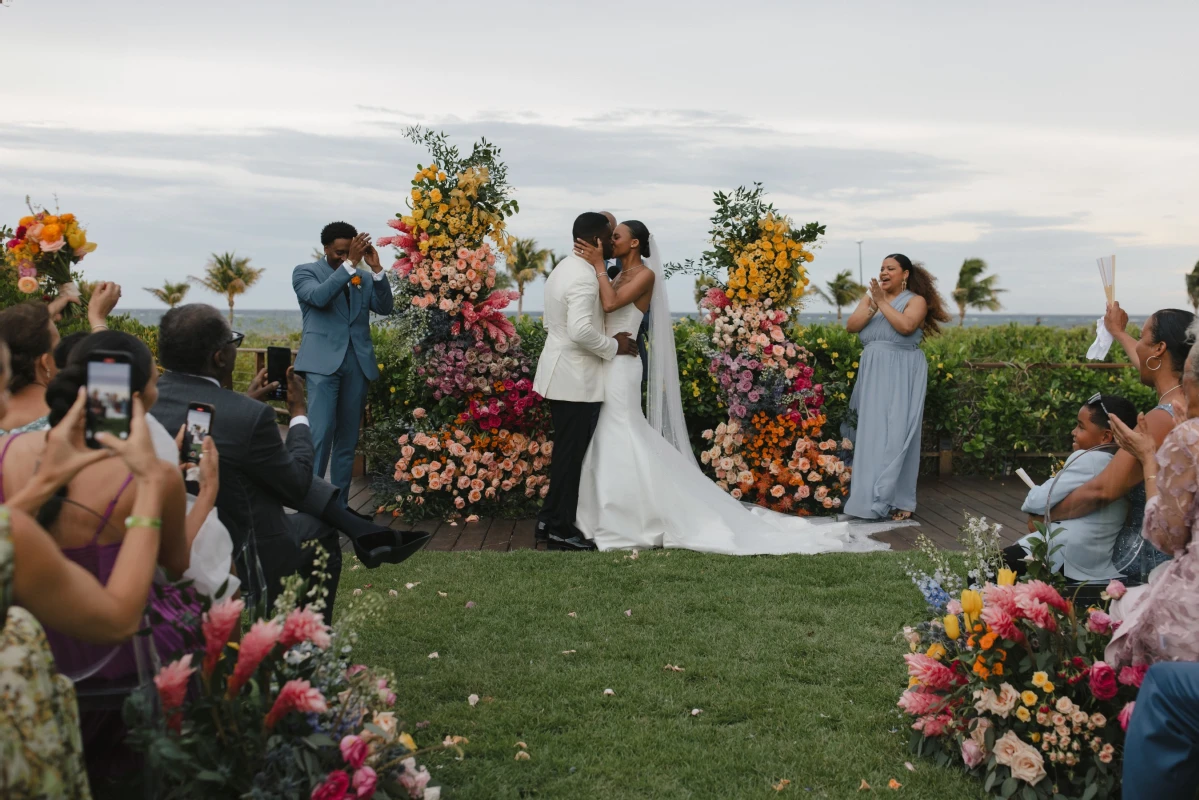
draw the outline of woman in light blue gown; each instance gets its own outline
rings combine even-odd
[[[864,347],[843,433],[853,442],[851,494],[844,508],[846,515],[864,519],[909,519],[916,506],[916,487],[919,469],[922,421],[927,384],[927,362],[919,346],[924,336],[939,334],[939,323],[950,320],[930,274],[903,254],[892,254],[883,260],[878,278],[871,280],[869,289],[847,322],[847,329],[860,335]]]

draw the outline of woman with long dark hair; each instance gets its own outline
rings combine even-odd
[[[891,254],[882,261],[878,279],[871,278],[869,290],[846,323],[848,331],[859,334],[864,346],[857,377],[849,407],[850,416],[842,430],[853,443],[851,493],[844,510],[849,516],[865,519],[908,519],[915,510],[923,413],[927,384],[927,363],[919,345],[924,337],[939,334],[939,324],[950,320],[935,286],[935,280],[921,265],[913,263],[905,254]]]

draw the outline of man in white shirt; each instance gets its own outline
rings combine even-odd
[[[379,376],[370,330],[370,313],[390,314],[395,306],[392,291],[369,236],[343,221],[327,224],[320,234],[326,256],[317,262],[294,267],[292,281],[303,319],[302,338],[294,369],[305,376],[315,457],[313,465],[315,476],[323,478],[328,469],[332,483],[341,490],[341,503],[348,503],[354,456],[369,383]],[[362,261],[370,270],[357,268]]]

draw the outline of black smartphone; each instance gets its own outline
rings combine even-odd
[[[90,354],[87,365],[87,387],[85,440],[88,447],[98,449],[104,446],[94,439],[97,433],[107,432],[123,440],[129,437],[132,395],[130,355],[122,352],[96,351]]]
[[[194,464],[198,464],[202,453],[204,440],[211,432],[215,409],[212,405],[198,402],[192,402],[188,404],[183,444],[180,456],[183,462]]]
[[[266,356],[267,360],[267,383],[276,382],[280,385],[269,395],[269,399],[280,400],[287,400],[287,370],[291,363],[291,349],[286,347],[268,347]]]

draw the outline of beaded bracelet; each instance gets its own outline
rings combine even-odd
[[[160,530],[162,525],[162,520],[159,518],[136,516],[131,515],[125,519],[125,525],[126,529],[139,528],[148,528],[156,530]]]

